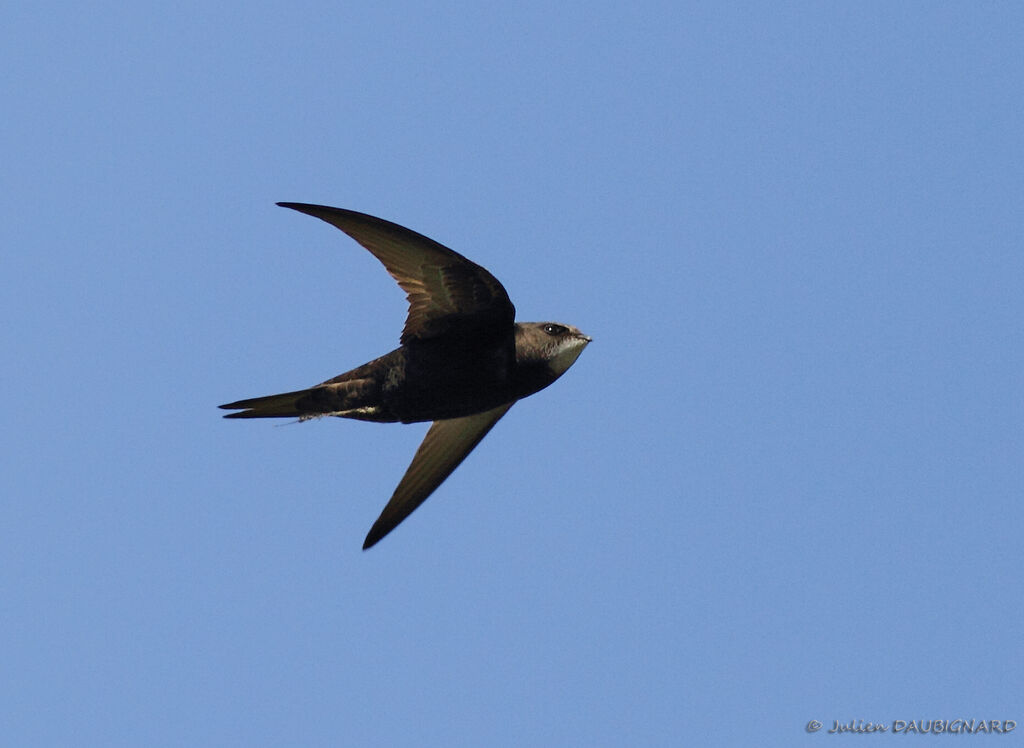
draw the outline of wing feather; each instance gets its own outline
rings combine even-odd
[[[501,283],[485,269],[452,250],[429,238],[391,222],[362,213],[326,206],[283,202],[277,204],[321,219],[349,235],[377,258],[407,294],[409,311],[401,339],[402,344],[449,334],[472,335],[491,327],[496,334],[510,335],[516,311]]]
[[[368,549],[389,533],[427,499],[430,495],[459,465],[514,403],[508,403],[488,411],[460,418],[436,421],[432,424],[392,497],[371,529],[364,542],[363,549]]]

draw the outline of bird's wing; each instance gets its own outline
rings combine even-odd
[[[402,344],[444,335],[475,335],[488,330],[510,337],[516,311],[501,283],[485,269],[450,249],[420,234],[385,220],[353,211],[325,206],[282,202],[280,206],[290,208],[324,220],[347,234],[378,258],[408,296],[409,311],[401,339]]]
[[[428,498],[431,493],[447,478],[484,437],[494,425],[512,406],[514,402],[481,413],[459,418],[436,421],[432,424],[392,497],[369,532],[364,542],[363,550],[370,548],[391,531]]]

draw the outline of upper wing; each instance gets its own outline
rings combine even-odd
[[[436,421],[432,424],[392,497],[364,540],[363,550],[370,548],[391,531],[428,498],[431,493],[447,478],[515,402],[506,404],[485,412],[460,418]]]
[[[325,206],[280,202],[280,206],[290,208],[324,220],[347,234],[377,257],[406,293],[410,307],[401,339],[402,344],[418,339],[426,339],[445,334],[472,334],[489,327],[497,333],[510,335],[515,313],[514,307],[501,283],[485,269],[450,249],[420,234],[388,221],[353,211]]]

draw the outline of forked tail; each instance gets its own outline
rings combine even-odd
[[[241,400],[218,407],[228,410],[239,410],[240,412],[230,413],[223,417],[228,418],[308,417],[314,415],[311,409],[311,389]]]
[[[331,381],[303,390],[242,400],[219,406],[223,409],[240,411],[223,416],[227,418],[264,418],[297,417],[303,420],[328,415],[375,421],[392,421],[397,420],[381,407],[379,385],[371,378],[353,378],[340,381]]]

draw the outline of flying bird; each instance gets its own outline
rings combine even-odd
[[[398,349],[308,389],[232,402],[218,407],[235,411],[224,418],[298,418],[302,420],[331,416],[378,422],[433,422],[401,481],[365,539],[363,549],[371,548],[421,505],[457,467],[516,401],[539,391],[557,380],[576,360],[591,339],[574,326],[552,322],[515,322],[515,309],[501,283],[484,268],[431,239],[389,221],[345,209],[298,203],[277,203],[332,224],[373,254],[407,294],[409,309]]]

